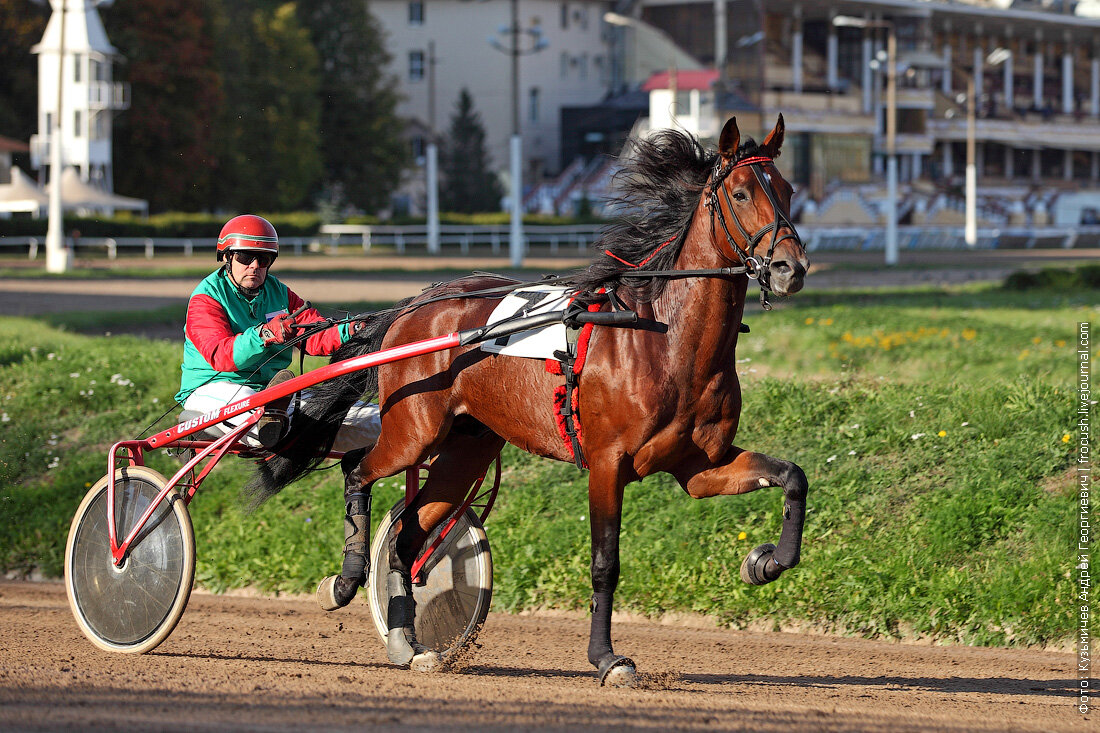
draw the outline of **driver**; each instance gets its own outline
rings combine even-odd
[[[295,377],[288,369],[293,355],[288,345],[298,326],[323,320],[319,313],[304,301],[268,271],[278,256],[278,236],[270,221],[255,215],[240,215],[226,222],[217,240],[217,260],[225,264],[205,278],[190,296],[186,317],[181,386],[176,398],[186,410],[207,413]],[[359,401],[349,411],[332,449],[343,452],[373,446],[380,432],[378,406]],[[291,396],[268,403],[260,420],[245,437],[245,443],[271,448],[284,436],[289,420],[287,410]],[[329,355],[364,325],[362,321],[339,324],[312,335],[298,346],[311,355]],[[246,413],[217,424],[216,429],[226,433],[245,420]]]

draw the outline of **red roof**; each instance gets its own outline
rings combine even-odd
[[[718,80],[719,75],[717,70],[709,69],[701,70],[675,70],[676,88],[682,90],[710,90]],[[648,92],[660,89],[669,89],[673,86],[670,81],[671,71],[664,71],[653,74],[642,86],[642,90]]]
[[[17,153],[29,152],[29,146],[25,143],[12,139],[0,136],[0,152]]]

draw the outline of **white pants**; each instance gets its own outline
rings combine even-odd
[[[337,435],[333,447],[333,451],[346,452],[358,448],[370,448],[376,443],[380,433],[380,417],[378,405],[357,401],[349,410]],[[228,382],[211,382],[197,388],[183,403],[184,410],[206,413],[256,394],[256,390],[249,387]],[[244,422],[249,413],[247,412],[227,419],[209,428],[226,434]],[[251,447],[260,447],[254,426],[241,440]],[[302,392],[301,398],[304,405],[311,395],[308,390]],[[288,412],[292,420],[294,404],[292,400]]]

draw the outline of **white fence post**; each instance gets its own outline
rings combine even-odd
[[[109,260],[113,260],[117,259],[117,242],[112,238],[107,238],[105,242],[107,250],[107,255]]]
[[[153,239],[149,238],[144,238],[145,252],[145,257],[148,259],[153,259],[154,255],[154,243]]]

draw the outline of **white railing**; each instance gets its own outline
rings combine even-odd
[[[315,237],[281,237],[280,244],[283,253],[299,256],[307,252],[339,252],[341,246],[359,246],[365,255],[374,246],[392,247],[397,254],[427,254],[427,226],[372,226],[340,225],[323,228],[323,234]],[[976,249],[1100,248],[1100,226],[1020,228],[979,228]],[[212,255],[217,240],[209,238],[81,237],[74,241],[66,237],[66,246],[89,252],[103,251],[109,259],[115,259],[122,252],[140,253],[150,260],[158,254]],[[527,225],[523,228],[527,253],[568,254],[588,256],[603,227],[598,225],[552,226]],[[871,251],[884,249],[884,229],[871,227],[823,227],[801,226],[798,231],[809,251]],[[510,229],[505,225],[495,226],[443,225],[440,237],[444,253],[470,255],[475,248],[488,249],[494,255],[507,255]],[[967,248],[961,227],[903,226],[898,228],[899,248],[903,250],[961,250]],[[23,249],[33,261],[45,245],[45,237],[0,237],[0,254]]]

